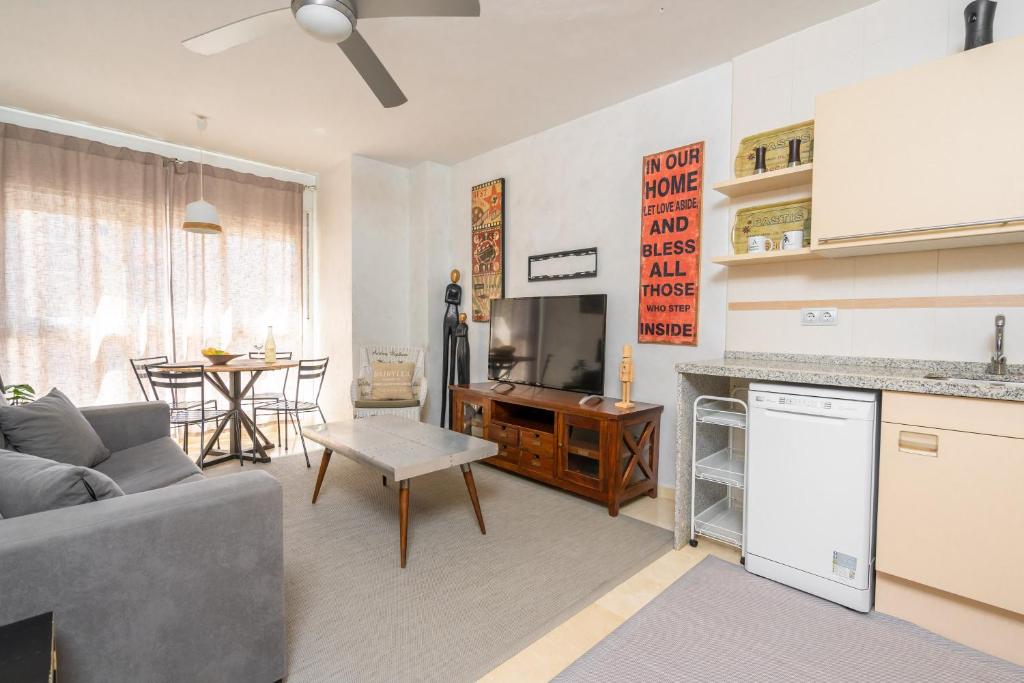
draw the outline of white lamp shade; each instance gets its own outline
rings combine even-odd
[[[295,13],[296,22],[308,33],[315,38],[325,42],[338,43],[344,41],[352,34],[353,26],[351,19],[342,12],[330,6],[310,4],[298,8]]]
[[[206,234],[221,234],[222,230],[216,208],[210,203],[203,200],[187,203],[183,227],[184,231]]]

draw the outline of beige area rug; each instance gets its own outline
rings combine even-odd
[[[301,454],[275,458],[272,463],[254,465],[278,478],[284,486],[285,569],[289,664],[288,683],[338,681],[476,680],[671,548],[672,532],[623,516],[611,518],[602,506],[480,464],[473,468],[488,535],[479,533],[461,472],[457,468],[411,480],[408,568],[399,569],[398,489],[393,483],[383,488],[380,473],[335,454],[316,505],[310,501],[321,454],[310,452],[313,469],[307,469]],[[217,477],[239,469],[227,463],[206,471]]]

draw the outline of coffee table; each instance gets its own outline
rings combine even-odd
[[[316,503],[332,454],[336,452],[381,471],[385,487],[389,477],[399,485],[400,539],[400,562],[402,568],[406,568],[409,509],[409,483],[412,478],[458,466],[462,471],[481,533],[487,534],[471,468],[472,462],[496,455],[497,444],[474,437],[396,416],[372,416],[359,419],[331,422],[302,429],[305,438],[323,446],[324,450],[311,502]]]

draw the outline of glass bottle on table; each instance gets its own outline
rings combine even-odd
[[[269,326],[266,340],[264,346],[264,358],[266,363],[276,363],[276,345],[273,334],[273,327]]]

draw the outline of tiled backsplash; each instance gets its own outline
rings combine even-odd
[[[1007,315],[1007,352],[1012,362],[1024,359],[1024,352],[1014,353],[1015,329],[1024,341],[1024,297],[988,305],[985,298],[1004,295],[1024,295],[1024,245],[1015,245],[771,264],[728,269],[728,302],[785,302],[872,299],[869,308],[841,306],[836,327],[802,327],[799,310],[763,306],[756,310],[728,310],[726,349],[733,350],[983,361],[991,352],[994,316],[1001,312]],[[814,96],[864,79],[888,73],[962,50],[964,0],[884,0],[776,41],[733,60],[733,150],[745,135],[814,117]],[[1024,2],[1000,3],[995,32],[997,40],[1024,32]],[[743,203],[733,201],[732,208],[808,195],[809,187],[793,193],[753,196]],[[982,296],[976,305],[947,307],[943,297]],[[909,309],[906,298],[938,297]],[[890,308],[877,299],[895,299]]]
[[[1024,355],[1014,355],[1014,329],[1024,338],[1024,244],[862,257],[735,268],[729,272],[727,349],[734,350],[958,360],[983,360],[991,354],[994,316],[1001,312],[1007,315],[1007,351],[1012,361],[1020,361]],[[830,327],[809,327],[801,325],[799,308],[783,308],[780,302],[797,302],[810,299],[841,302],[837,325]],[[758,310],[736,310],[753,306],[756,301]]]

